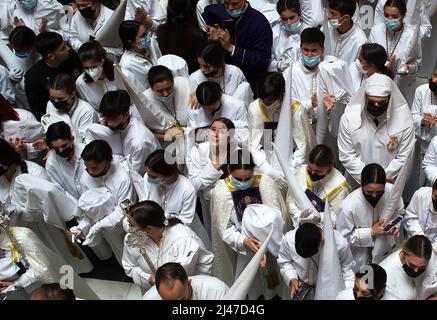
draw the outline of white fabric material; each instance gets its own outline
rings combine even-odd
[[[432,199],[432,187],[423,187],[416,191],[411,200],[411,201],[406,209],[409,216],[410,215],[417,216],[420,226],[424,233],[435,247],[437,243],[437,211],[434,209]]]
[[[20,120],[16,121],[11,120],[3,122],[2,125],[3,129],[1,133],[2,138],[7,141],[11,138],[14,142],[16,138],[20,138],[26,143],[30,143],[36,140],[44,137],[43,127],[35,118],[31,113],[25,110],[21,109],[15,109],[19,116]]]
[[[272,58],[269,66],[268,71],[281,71],[278,65],[280,61],[287,61],[291,64],[299,61],[301,55],[300,44],[300,34],[307,26],[303,24],[300,29],[296,33],[292,33],[287,31],[281,26],[281,21],[272,28],[273,34],[272,54]]]
[[[167,262],[177,262],[181,264],[189,276],[201,274],[210,274],[213,257],[213,254],[207,250],[202,242],[189,227],[182,224],[177,224],[173,226],[165,228],[163,235],[158,245],[143,232],[140,241],[141,248],[143,248],[153,264],[155,270]],[[152,274],[152,270],[146,261],[138,248],[129,244],[129,238],[132,233],[128,233],[125,238],[123,254],[123,267],[127,275],[132,278],[135,283],[146,289],[150,289],[149,278]]]
[[[166,20],[166,8],[163,7],[160,1],[156,0],[128,0],[127,5],[126,12],[124,20],[134,20],[135,16],[135,9],[138,7],[142,7],[148,15],[152,18],[153,22],[152,31],[156,32],[158,26]]]
[[[280,267],[281,274],[286,284],[289,285],[292,279],[299,279],[310,285],[317,285],[317,265],[320,260],[320,255],[319,253],[310,258],[303,258],[297,254],[295,247],[295,239],[296,229],[285,234],[278,255],[278,264]],[[338,231],[334,230],[334,236],[336,248],[339,257],[343,280],[346,288],[352,288],[354,279],[355,278],[352,269],[354,261],[347,241]]]
[[[387,276],[386,292],[398,300],[424,300],[433,294],[437,294],[437,282],[435,270],[436,257],[434,253],[433,253],[426,269],[424,273],[415,279],[409,278],[403,269],[399,254],[400,254],[399,248],[379,264],[386,270]]]
[[[124,21],[125,14],[128,0],[121,0],[119,4],[107,22],[96,35],[96,39],[102,46],[111,47],[118,47],[121,45],[121,41],[118,32],[120,24]]]
[[[171,70],[174,77],[184,77],[188,78],[189,75],[187,62],[182,58],[176,55],[171,54],[167,54],[158,58],[156,65],[161,65],[166,67]]]
[[[384,193],[374,209],[364,197],[362,189],[360,188],[351,193],[343,202],[343,207],[340,215],[337,220],[336,228],[349,242],[356,263],[354,271],[358,271],[363,265],[367,263],[368,255],[368,251],[375,246],[375,239],[371,234],[372,226],[381,219],[382,213],[393,189],[393,185],[386,183]],[[402,223],[405,229],[410,236],[421,232],[421,228],[418,222],[417,216],[405,211],[402,199],[399,199],[397,203],[396,208],[390,220],[393,220],[400,216],[404,219]],[[384,247],[393,248],[399,243],[399,238],[392,237],[380,237],[384,242]],[[382,260],[377,261],[373,258],[372,263],[378,263]],[[385,255],[390,254],[391,248]]]
[[[86,134],[85,143],[89,143],[94,140],[105,140],[111,147],[113,155],[119,155],[121,158],[123,155],[123,141],[121,135],[117,132],[112,131],[111,129],[106,126],[97,123],[89,126]]]
[[[94,27],[90,25],[88,21],[77,10],[72,19],[70,32],[71,34],[70,43],[74,50],[78,51],[82,44],[88,42],[91,36],[96,38],[105,28],[106,24],[110,21],[111,17],[114,13],[114,11],[101,4],[100,9],[100,13],[95,22]],[[106,51],[109,53],[115,54],[117,56],[122,56],[122,51],[121,47],[110,47],[103,45]],[[112,36],[116,35],[118,39],[118,26],[116,30],[112,35]],[[84,99],[85,100],[89,102],[90,100]]]
[[[10,78],[9,77],[9,72],[7,68],[2,65],[0,65],[0,93],[10,102],[14,104],[16,100],[15,95],[15,90]]]
[[[394,177],[398,174],[408,155],[410,148],[414,143],[414,129],[413,120],[407,104],[402,94],[396,86],[394,82],[391,82],[392,86],[390,99],[387,112],[379,117],[380,122],[377,128],[373,121],[374,117],[369,114],[366,109],[366,100],[364,88],[361,88],[354,96],[348,104],[340,122],[338,137],[339,157],[341,162],[348,172],[356,181],[360,181],[361,172],[365,165],[370,163],[377,162],[385,169],[387,175]],[[396,145],[393,151],[388,151],[388,146],[390,141],[394,141]],[[372,77],[382,78],[387,76],[379,74],[375,74],[366,81],[367,84]]]
[[[434,137],[431,141],[427,150],[424,157],[422,164],[427,180],[433,184],[437,177],[437,164],[436,166],[437,160],[437,137]]]
[[[271,27],[273,27],[279,23],[280,23],[280,17],[277,11],[276,10],[276,4],[269,0],[251,0],[250,2],[250,6],[254,9],[262,13],[264,16],[268,21]]]
[[[301,11],[301,19],[308,25],[312,27],[317,27],[323,24],[324,18],[325,18],[323,1],[317,1],[315,2],[311,0],[299,0]]]
[[[216,78],[208,78],[204,76],[200,69],[192,73],[189,78],[193,84],[196,89],[199,84],[205,81],[212,81],[220,84],[222,91],[226,94],[234,97],[241,100],[245,103],[246,109],[253,100],[253,93],[251,88],[246,78],[243,73],[239,67],[233,65],[225,64],[224,67],[224,73],[222,77]]]

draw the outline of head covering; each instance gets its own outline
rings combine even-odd
[[[283,231],[285,223],[279,210],[262,204],[254,204],[249,206],[244,210],[241,231],[243,236],[256,238],[263,243],[268,238],[270,227],[268,226],[273,225],[273,233],[270,241],[268,245],[268,250],[273,256],[277,257],[280,246],[282,242],[283,235]]]
[[[95,223],[108,215],[113,212],[116,206],[116,202],[109,189],[105,187],[101,187],[99,188],[94,188],[90,189],[83,193],[79,199],[78,204],[78,209],[93,222]]]
[[[122,0],[111,16],[109,20],[101,29],[96,35],[96,39],[102,46],[107,47],[121,47],[121,42],[118,31],[120,25],[124,20],[127,4],[127,0]]]
[[[30,143],[35,141],[44,137],[43,127],[40,122],[33,119],[25,119],[27,120],[14,121],[12,120],[3,122],[3,129],[2,134],[4,139],[7,141],[11,138],[14,142],[16,138],[20,138],[25,142]]]
[[[244,300],[251,286],[258,271],[260,263],[266,251],[271,238],[274,232],[274,226],[272,225],[269,229],[270,231],[266,239],[260,248],[240,275],[229,290],[224,296],[221,300]]]
[[[162,65],[166,67],[172,71],[174,77],[175,77],[179,76],[188,78],[189,76],[188,66],[186,61],[182,58],[176,55],[171,54],[167,54],[160,57],[157,61],[156,65]]]
[[[315,293],[315,300],[335,300],[339,292],[345,289],[341,266],[334,235],[334,231],[329,208],[329,204],[326,200],[324,215],[324,224],[323,228],[324,240],[319,252],[319,264],[317,273],[317,277]]]
[[[121,136],[119,132],[115,132],[106,126],[96,123],[89,125],[86,136],[86,141],[90,142],[94,140],[103,140],[107,142],[111,147],[113,155],[123,156],[123,143],[121,139]]]
[[[65,222],[71,220],[73,217],[76,209],[76,205],[71,199],[67,197],[65,193],[59,189],[52,183],[39,177],[28,174],[20,174],[15,180],[14,188],[12,194],[12,203],[16,204],[30,211],[38,211],[42,212],[44,219],[47,223],[58,227],[64,230],[66,230]]]
[[[365,91],[366,95],[370,96],[383,97],[387,97],[391,95],[392,91],[391,86],[392,88],[391,82],[392,80],[387,76],[383,74],[375,73],[375,74],[368,78],[366,82],[365,83]]]

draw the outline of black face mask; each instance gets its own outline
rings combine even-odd
[[[56,154],[63,158],[68,158],[68,156],[72,153],[73,149],[73,146],[68,146],[70,147],[66,148],[62,151],[55,150]]]
[[[433,206],[434,210],[436,210],[437,212],[437,200],[432,199]]]
[[[373,197],[369,195],[367,195],[362,189],[363,194],[365,198],[372,207],[376,207],[377,204],[382,197],[384,193],[383,191],[380,195],[376,196],[378,197]]]
[[[68,99],[63,101],[59,101],[55,102],[56,101],[52,100],[51,101],[54,107],[58,110],[66,111],[69,107],[69,103]]]
[[[319,181],[320,180],[324,178],[325,176],[326,178],[326,175],[322,176],[323,175],[319,175],[312,173],[308,170],[307,169],[308,174],[313,182]]]
[[[204,74],[204,76],[208,78],[213,77],[215,77],[218,73],[219,70],[218,69],[214,69],[214,70],[208,73],[209,74]]]
[[[426,267],[420,268],[417,272],[405,263],[404,263],[402,267],[407,275],[412,278],[416,278],[422,274],[426,269]]]
[[[374,296],[366,297],[362,296],[364,297],[358,297],[356,292],[357,291],[353,290],[353,293],[355,300],[377,300]]]
[[[3,176],[8,170],[9,169],[4,170],[6,169],[3,169],[3,167],[0,167],[0,176]]]
[[[91,6],[83,9],[81,9],[79,10],[80,14],[86,19],[89,19],[93,17],[95,12],[91,7]]]
[[[113,131],[117,131],[122,130],[123,126],[123,120],[120,124],[115,127],[108,127]]]
[[[431,80],[433,79],[429,79],[429,87],[431,91],[435,94],[437,94],[437,83],[435,83]]]
[[[90,176],[94,178],[98,178],[103,176],[106,175],[109,170],[110,169],[106,169],[104,170],[100,173],[96,175],[92,175],[88,172],[87,168],[86,170]]]
[[[388,108],[388,104],[382,104],[378,106],[375,106],[375,103],[371,101],[368,101],[367,104],[367,110],[369,113],[370,114],[375,117],[379,117],[381,115],[385,112],[386,112]]]

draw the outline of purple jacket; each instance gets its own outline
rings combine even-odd
[[[271,51],[273,38],[271,26],[262,13],[248,6],[243,15],[238,19],[232,19],[226,12],[223,4],[214,4],[206,7],[202,15],[207,25],[213,26],[217,23],[220,27],[228,30],[231,36],[231,40],[235,47],[234,55],[227,54],[226,62],[240,67],[248,80],[254,89],[256,83],[257,77],[262,73],[266,72],[271,58]]]

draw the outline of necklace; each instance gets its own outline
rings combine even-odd
[[[404,27],[402,27],[402,30],[397,39],[396,38],[396,33],[395,31],[395,36],[396,42],[395,40],[395,44],[391,52],[388,56],[389,58],[392,57],[393,54],[396,49],[399,42],[402,37],[404,31]],[[388,53],[389,51],[388,40],[387,33],[386,31],[386,47]]]

